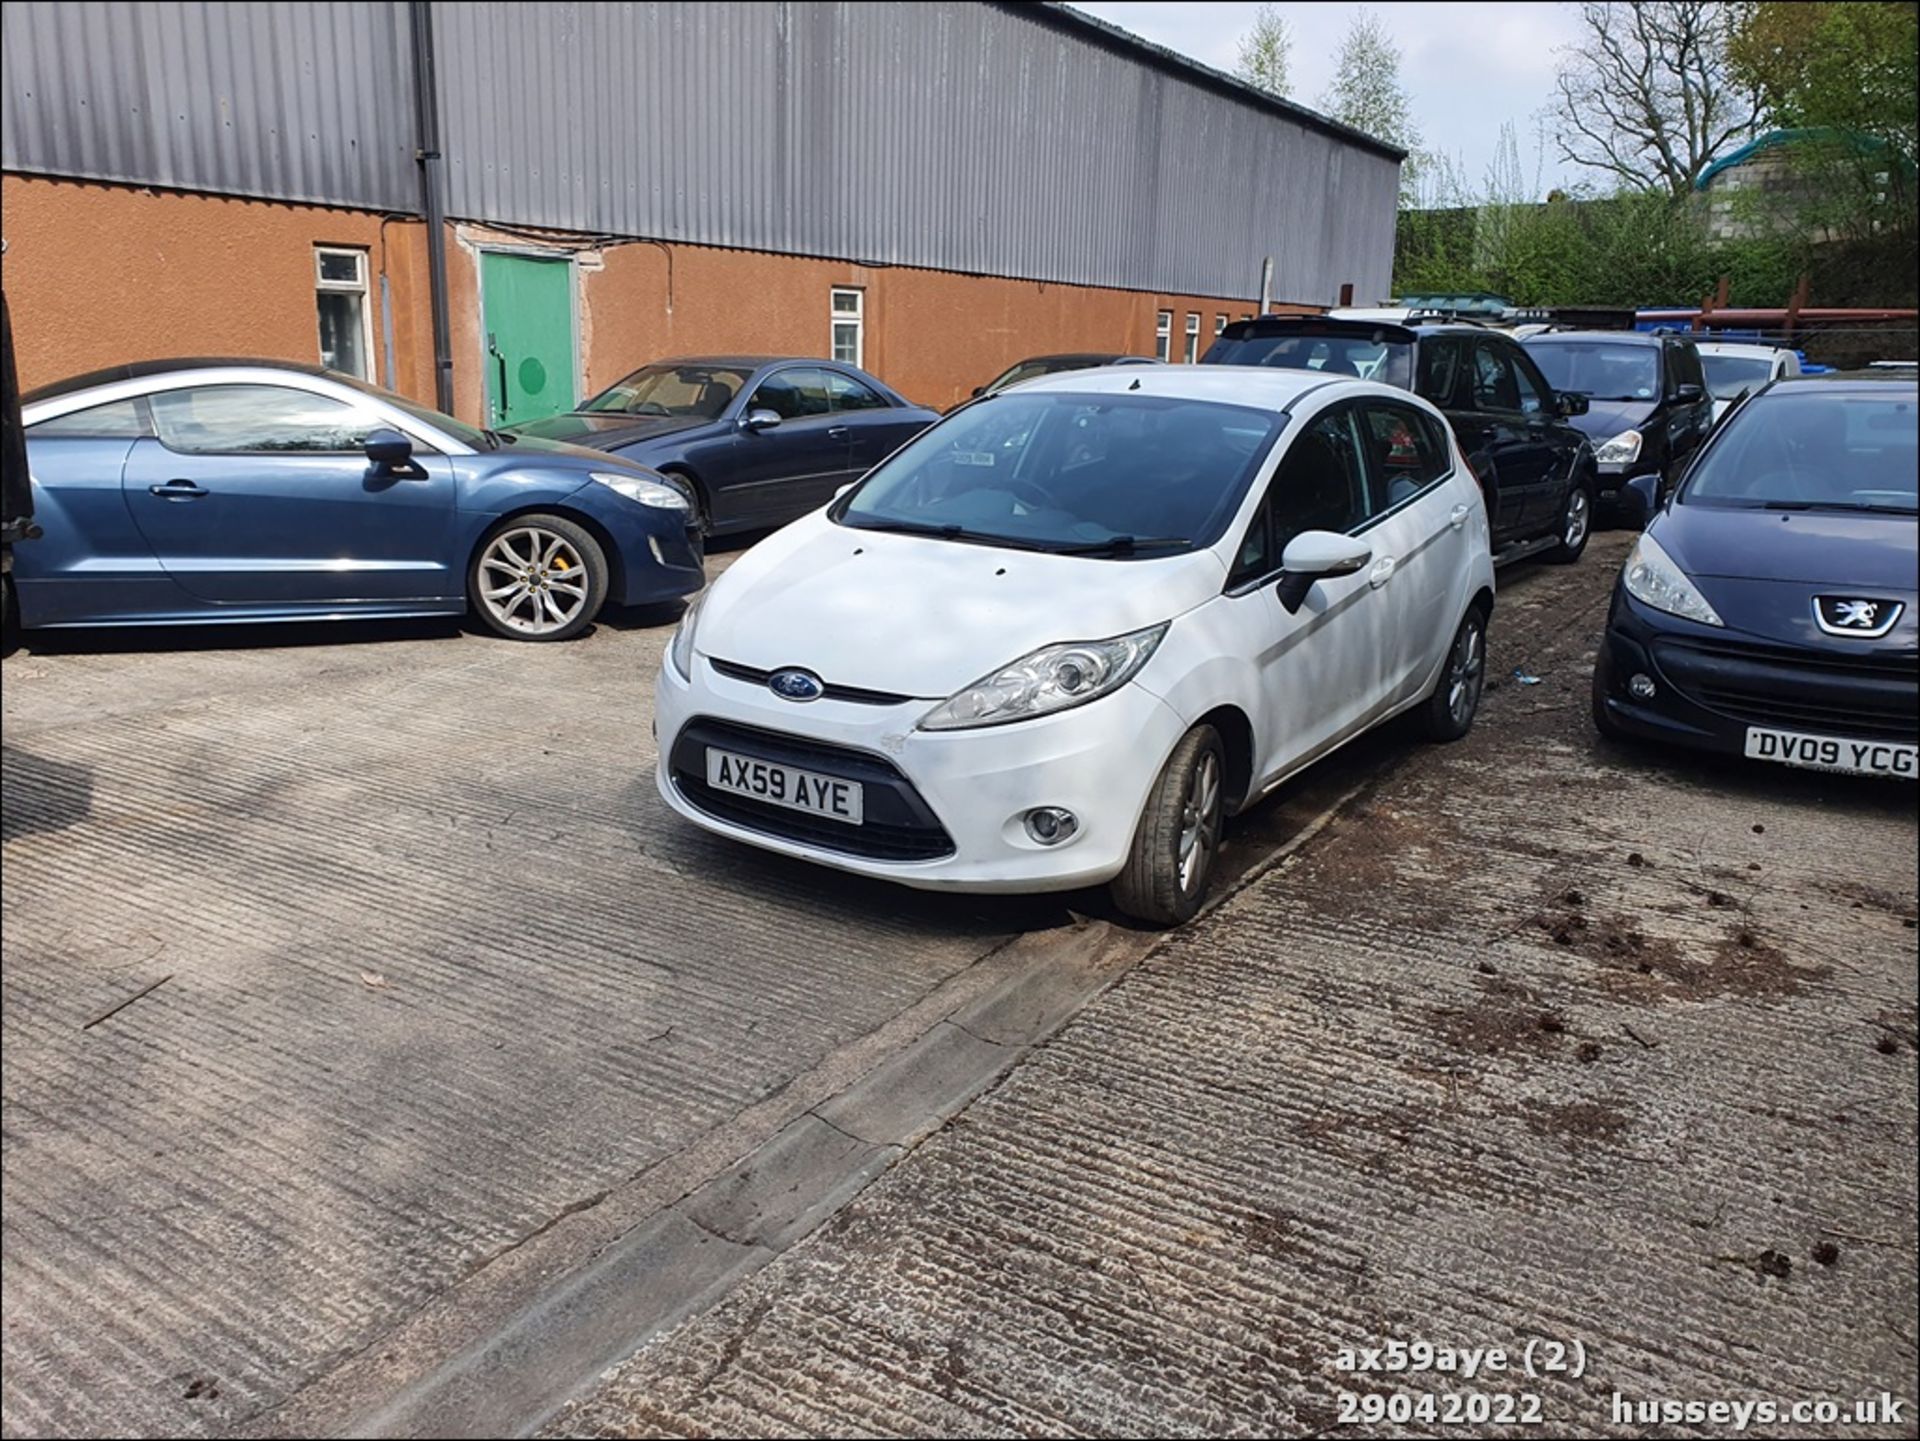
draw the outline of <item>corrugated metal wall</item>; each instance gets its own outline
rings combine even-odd
[[[0,8],[0,158],[6,169],[386,209],[417,209],[419,190],[413,159],[413,96],[404,3],[255,4],[200,0],[110,0],[106,3],[50,3],[46,0],[11,0]]]
[[[435,4],[450,212],[465,218],[1143,290],[1245,296],[1256,292],[1262,257],[1275,257],[1275,298],[1328,301],[1345,281],[1364,299],[1388,292],[1397,179],[1394,161],[1016,8],[970,3],[514,3]],[[417,209],[406,14],[401,3],[287,4],[9,2],[4,8],[4,161],[6,168],[387,208]]]

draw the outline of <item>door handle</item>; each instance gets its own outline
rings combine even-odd
[[[171,500],[199,498],[206,496],[209,492],[190,480],[184,479],[175,479],[163,484],[151,485],[149,489],[150,493],[156,496]]]
[[[828,428],[826,432],[829,438],[838,439],[845,439],[849,434],[849,428],[844,425],[836,425]]]
[[[1397,560],[1393,557],[1381,557],[1369,573],[1368,581],[1371,588],[1377,589],[1387,584],[1397,567]]]
[[[1463,502],[1455,505],[1451,510],[1448,518],[1450,527],[1456,529],[1463,526],[1471,512],[1471,507]]]

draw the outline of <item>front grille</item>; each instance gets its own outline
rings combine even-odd
[[[901,694],[835,684],[823,681],[822,698],[839,700],[862,704],[885,706],[905,704],[917,698]],[[716,672],[734,679],[765,687],[775,672],[724,660],[708,657],[709,663]]]
[[[1656,641],[1654,660],[1674,686],[1703,706],[1743,723],[1874,740],[1912,741],[1920,734],[1920,664],[1899,658],[1794,652],[1722,642]]]
[[[888,760],[869,753],[708,718],[698,718],[683,728],[672,749],[670,769],[675,784],[688,801],[704,813],[745,828],[827,850],[874,859],[907,861],[938,859],[956,850],[950,836],[911,783]],[[862,783],[864,824],[854,826],[712,788],[706,782],[706,752],[708,746]]]

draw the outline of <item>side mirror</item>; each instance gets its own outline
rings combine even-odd
[[[368,475],[375,478],[422,478],[427,473],[412,459],[413,447],[411,440],[399,431],[388,427],[380,427],[369,432],[362,445],[370,463]]]
[[[1277,597],[1289,614],[1297,613],[1315,583],[1322,579],[1355,574],[1373,558],[1371,548],[1362,540],[1326,531],[1306,531],[1294,537],[1283,551],[1282,571],[1277,588]]]
[[[754,408],[748,412],[741,423],[743,429],[756,433],[767,431],[778,427],[781,423],[781,418],[777,412],[766,408]]]
[[[1569,417],[1587,414],[1590,409],[1590,399],[1586,394],[1578,392],[1559,392],[1558,397],[1560,415]]]
[[[845,496],[854,489],[858,482],[850,482],[837,488],[834,494],[834,499],[837,500]]]
[[[1701,385],[1693,383],[1683,382],[1677,388],[1676,393],[1677,399],[1683,402],[1698,402],[1704,398],[1705,392]]]
[[[1630,529],[1644,529],[1658,509],[1660,477],[1650,474],[1632,478],[1623,485],[1619,493],[1618,505],[1620,518]]]

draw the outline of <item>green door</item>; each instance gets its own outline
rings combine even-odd
[[[490,426],[509,424],[545,417],[570,408],[575,402],[571,263],[566,259],[487,251],[481,254],[485,355]]]

